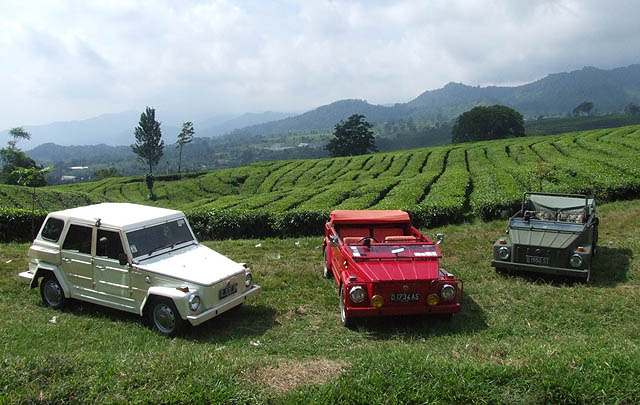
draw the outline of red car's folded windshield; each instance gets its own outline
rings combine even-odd
[[[373,244],[370,246],[359,245],[355,246],[347,246],[351,251],[354,258],[372,258],[376,259],[395,258],[426,258],[430,257],[434,258],[439,256],[438,250],[434,244]]]

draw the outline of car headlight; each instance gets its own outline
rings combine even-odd
[[[574,268],[578,268],[582,266],[583,262],[583,261],[582,257],[578,254],[573,254],[570,259],[570,265]]]
[[[252,276],[251,272],[247,269],[245,271],[245,287],[249,288],[252,284]]]
[[[190,296],[188,302],[190,310],[195,311],[197,311],[200,306],[201,302],[201,300],[199,296],[194,294]]]
[[[442,288],[440,292],[440,295],[443,301],[451,301],[455,296],[455,289],[452,285],[448,284],[445,284]]]
[[[349,294],[349,296],[352,302],[356,303],[360,303],[364,301],[366,296],[365,290],[360,286],[354,286],[350,289]]]
[[[510,256],[510,250],[508,247],[504,246],[503,246],[498,249],[498,255],[501,260],[508,260]]]

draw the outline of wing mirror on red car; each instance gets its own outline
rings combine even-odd
[[[445,234],[443,233],[437,233],[436,236],[436,240],[438,245],[442,243],[443,242],[445,238]]]

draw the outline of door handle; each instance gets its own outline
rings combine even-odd
[[[66,257],[62,257],[62,261],[64,261],[65,263],[69,263],[73,260],[71,259]]]
[[[96,265],[95,267],[97,268],[95,269],[104,270],[106,269],[106,266],[102,265]]]

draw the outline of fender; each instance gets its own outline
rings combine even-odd
[[[157,296],[171,299],[178,310],[182,319],[186,319],[187,315],[187,310],[186,306],[189,293],[185,293],[173,287],[153,286],[147,290],[147,294],[141,304],[139,311],[139,315],[143,316],[144,309],[151,296]]]
[[[46,272],[51,272],[54,274],[62,288],[65,298],[70,298],[70,290],[65,278],[63,276],[61,270],[57,266],[51,265],[44,263],[39,263],[36,271],[31,281],[30,286],[32,289],[38,287],[38,280],[46,274]]]

